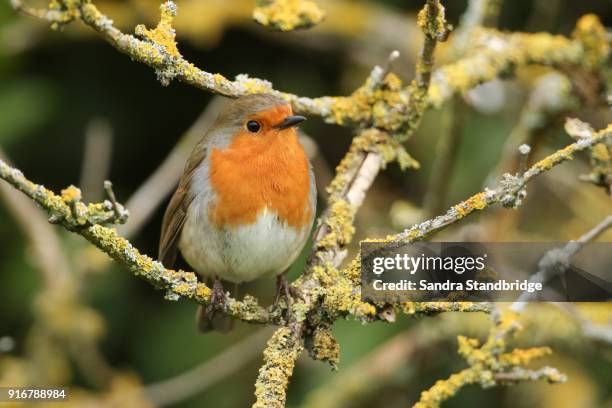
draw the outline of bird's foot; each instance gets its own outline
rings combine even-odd
[[[291,314],[292,310],[292,306],[296,298],[302,299],[302,296],[296,288],[291,286],[284,276],[285,275],[277,275],[277,286],[276,293],[273,305],[273,309],[276,309],[282,295],[285,298],[287,306],[285,313],[285,320],[289,321]]]
[[[217,310],[222,310],[225,304],[226,300],[226,295],[222,284],[219,278],[215,277],[213,281],[212,292],[210,300],[206,308],[206,314],[211,320]]]

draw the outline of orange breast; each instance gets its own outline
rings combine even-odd
[[[210,181],[217,195],[217,201],[212,203],[209,212],[210,221],[217,226],[235,226],[254,223],[265,206],[276,212],[281,220],[293,227],[300,228],[310,222],[313,210],[309,202],[310,189],[309,166],[305,152],[299,143],[295,129],[289,129],[282,131],[275,131],[263,136],[255,136],[245,131],[237,136],[226,150],[214,149],[210,157]]]

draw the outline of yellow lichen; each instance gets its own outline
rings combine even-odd
[[[549,347],[533,347],[535,348],[523,349],[515,349],[508,353],[502,354],[499,358],[501,363],[511,366],[519,366],[528,364],[533,359],[549,355],[553,352]]]
[[[482,210],[488,206],[487,197],[485,192],[481,192],[476,194],[464,201],[458,204],[453,207],[459,216],[461,218],[462,218],[477,210]]]
[[[360,282],[361,274],[361,267],[360,254],[358,253],[354,259],[342,270],[342,274],[347,278],[357,284]]]
[[[439,380],[428,390],[421,393],[420,401],[413,407],[426,408],[439,407],[441,403],[453,396],[462,388],[468,385],[477,383],[484,387],[492,386],[501,381],[533,380],[543,378],[551,382],[561,382],[566,378],[555,369],[550,369],[540,372],[531,371],[523,367],[535,358],[550,354],[551,350],[546,347],[542,347],[527,349],[516,349],[506,353],[504,352],[510,339],[518,327],[517,314],[506,310],[497,320],[495,326],[491,329],[485,342],[481,344],[479,340],[458,335],[458,352],[466,360],[470,367],[452,375],[447,380]],[[414,309],[415,304],[405,304],[406,308]]]
[[[264,363],[260,370],[255,386],[255,391],[256,401],[253,405],[253,408],[285,408],[286,390],[297,358],[301,352],[303,347],[302,342],[294,337],[292,331],[286,327],[281,327],[274,334],[268,342],[264,354]]]
[[[253,19],[259,24],[283,31],[290,31],[301,28],[308,28],[321,22],[325,16],[325,12],[319,8],[315,2],[308,0],[260,0],[261,4],[253,10]]]
[[[473,383],[477,380],[477,371],[471,368],[462,370],[461,372],[451,375],[447,380],[439,380],[429,389],[421,393],[419,401],[413,405],[413,408],[438,408],[441,403],[457,393],[460,388]]]
[[[608,149],[606,145],[602,143],[599,143],[592,147],[592,157],[597,160],[604,162],[606,162],[612,160],[611,158],[611,154],[610,149]]]
[[[65,203],[70,204],[80,201],[82,199],[82,195],[80,189],[72,185],[62,190],[61,191],[61,195],[62,199]]]
[[[435,1],[433,2],[427,2],[423,8],[419,12],[417,16],[417,24],[423,33],[430,38],[436,38],[446,31],[445,9],[439,1]]]
[[[347,312],[358,318],[368,318],[376,315],[376,307],[370,303],[364,302],[360,299],[360,290],[354,285],[352,281],[340,275],[334,282],[333,286],[328,287],[323,302],[324,309],[330,313],[337,315],[341,315]]]
[[[172,26],[172,22],[176,14],[176,5],[171,1],[167,1],[160,6],[161,16],[160,20],[155,29],[149,30],[143,25],[138,25],[135,30],[137,35],[147,39],[155,45],[163,47],[166,53],[173,57],[182,57],[176,45],[176,34],[174,29]]]
[[[592,69],[597,67],[609,57],[610,51],[610,43],[608,38],[608,34],[605,27],[601,23],[599,17],[593,14],[588,14],[579,18],[572,36],[582,43],[584,50],[584,65]]]
[[[321,248],[327,249],[348,244],[351,240],[354,232],[354,227],[352,223],[355,215],[355,208],[345,200],[339,199],[330,204],[330,215],[325,222],[331,230],[316,244]]]
[[[330,329],[318,327],[314,332],[312,338],[312,346],[310,349],[310,354],[314,359],[327,362],[331,365],[333,369],[337,369],[337,365],[339,361],[339,346],[332,334]]]
[[[211,295],[212,295],[212,290],[207,286],[201,283],[198,283],[196,289],[196,297],[203,300],[207,301],[209,300]]]
[[[313,275],[322,286],[328,286],[332,285],[334,281],[338,276],[338,272],[330,263],[326,263],[324,266],[320,265],[317,265],[312,268],[311,272]]]
[[[578,41],[572,41],[565,37],[543,33],[519,33],[505,34],[496,30],[479,28],[472,33],[473,51],[460,60],[442,67],[437,70],[428,90],[428,104],[438,107],[455,93],[464,93],[480,83],[488,81],[505,71],[535,63],[550,65],[560,63],[584,64],[585,47]]]
[[[471,208],[475,209],[476,210],[480,210],[484,209],[487,205],[486,194],[482,192],[470,197],[467,201],[466,199],[466,204]]]

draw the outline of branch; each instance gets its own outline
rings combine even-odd
[[[257,407],[270,406],[284,406],[285,388],[295,360],[303,347],[304,335],[313,327],[325,327],[325,323],[313,324],[309,321],[320,319],[326,322],[332,322],[342,313],[350,310],[362,315],[377,311],[373,306],[362,302],[350,295],[355,286],[335,270],[347,254],[343,247],[351,241],[354,231],[353,222],[356,211],[362,204],[367,192],[381,168],[390,161],[397,160],[402,168],[418,165],[405,151],[398,141],[385,132],[372,128],[361,132],[353,141],[348,153],[336,169],[336,174],[329,188],[330,197],[327,209],[319,220],[319,226],[314,234],[314,251],[308,260],[305,272],[294,285],[301,292],[303,303],[291,306],[294,312],[286,324],[292,329],[280,329],[270,342],[264,356],[265,361],[256,384]],[[423,96],[429,85],[429,76],[433,63],[433,53],[439,30],[446,29],[442,7],[438,0],[429,0],[422,12],[421,26],[426,36],[421,56],[426,61],[418,63],[416,88]],[[385,69],[376,67],[368,78],[366,92],[372,94],[396,86],[395,76],[387,75]],[[337,343],[327,331],[326,341],[314,345],[318,351],[310,354],[334,365],[337,359]],[[425,106],[419,99],[412,99],[410,106],[412,127],[404,135],[405,139],[412,134],[420,122]],[[285,359],[276,361],[276,353],[282,353],[273,347],[284,346]],[[315,310],[320,297],[329,306]],[[386,69],[399,54],[392,52]],[[284,376],[280,379],[268,378],[279,374]],[[315,311],[310,316],[306,318],[307,313]]]
[[[497,313],[493,315],[495,324],[482,346],[477,339],[467,338],[463,336],[458,336],[459,352],[470,366],[444,380],[439,380],[429,389],[421,393],[420,399],[412,408],[438,408],[440,404],[453,396],[467,385],[478,384],[485,388],[497,385],[501,385],[521,381],[545,379],[552,383],[566,382],[566,377],[556,369],[548,367],[538,370],[531,370],[523,367],[534,359],[550,354],[551,350],[547,347],[507,350],[509,341],[521,327],[517,319],[518,314],[511,312],[504,314]]]
[[[466,56],[453,63],[446,65],[434,72],[429,93],[429,105],[439,107],[454,94],[463,93],[481,83],[486,82],[504,73],[512,73],[517,67],[533,64],[539,64],[553,66],[561,66],[565,64],[584,66],[588,69],[594,69],[604,63],[610,54],[610,47],[605,29],[595,15],[584,15],[578,21],[571,40],[563,36],[544,33],[503,33],[496,30],[480,28],[474,31],[470,38],[471,49]]]
[[[484,387],[500,384],[510,384],[522,381],[532,381],[544,379],[552,383],[566,382],[566,376],[560,373],[557,369],[549,367],[533,370],[523,367],[533,359],[550,354],[551,350],[547,347],[526,349],[515,349],[507,353],[508,342],[521,327],[518,321],[518,313],[530,295],[524,292],[518,300],[511,305],[510,311],[504,314],[498,311],[493,314],[495,325],[489,334],[487,341],[480,348],[477,340],[459,336],[459,351],[471,367],[452,375],[449,379],[439,381],[432,387],[421,394],[421,399],[413,408],[430,408],[437,407],[464,387],[471,384],[479,384]],[[591,241],[612,226],[612,215],[575,241],[568,243],[563,249],[548,252],[539,263],[547,268],[539,270],[530,281],[544,281],[549,279],[551,274],[559,273],[554,266],[578,252],[585,244]],[[610,336],[609,328],[590,325],[580,318],[581,327],[585,335],[609,342]],[[607,127],[608,135],[611,127]],[[606,129],[598,133],[605,133]]]
[[[401,168],[418,168],[419,164],[405,152],[400,144],[390,139],[388,134],[376,129],[368,129],[354,139],[348,153],[336,169],[336,175],[329,188],[330,197],[328,208],[320,220],[314,238],[316,250],[309,259],[309,266],[321,266],[328,262],[337,267],[345,257],[344,246],[350,242],[354,231],[353,222],[356,210],[363,202],[365,195],[381,168],[391,161],[397,160]],[[397,141],[403,141],[409,138],[418,126],[426,107],[424,101],[429,87],[434,61],[433,56],[437,41],[445,39],[448,31],[444,17],[444,9],[438,0],[429,0],[419,14],[419,25],[424,33],[425,37],[420,57],[417,62],[416,78],[411,85],[411,99],[409,103],[409,126]],[[395,79],[377,66],[371,73],[367,83],[371,92],[393,88]],[[389,59],[387,70],[398,54],[394,52]]]
[[[69,230],[82,236],[129,270],[135,275],[161,289],[165,289],[167,299],[175,300],[184,297],[206,305],[210,298],[211,290],[204,284],[198,281],[194,272],[177,271],[165,268],[162,264],[141,253],[113,229],[105,227],[99,224],[124,223],[126,218],[125,214],[117,210],[119,204],[108,201],[86,205],[80,201],[80,190],[73,186],[63,190],[61,197],[51,191],[26,179],[21,172],[0,160],[0,177],[32,199],[49,214],[50,222],[58,224]],[[269,313],[257,304],[253,298],[247,296],[242,302],[229,297],[224,309],[226,313],[241,320],[253,323],[270,323]]]
[[[296,333],[286,327],[282,327],[277,330],[269,341],[264,352],[264,363],[260,369],[258,377],[255,384],[255,391],[256,401],[253,405],[253,408],[285,408],[286,392],[290,378],[292,374],[295,362],[303,349],[303,339],[300,333]]]
[[[99,387],[106,386],[112,374],[107,363],[98,352],[95,342],[101,334],[103,325],[101,317],[94,310],[83,304],[79,294],[82,288],[78,273],[74,271],[61,240],[57,229],[54,229],[32,201],[7,184],[1,183],[0,194],[6,202],[8,209],[12,212],[31,245],[33,252],[31,258],[44,277],[44,288],[35,296],[34,319],[33,326],[27,335],[30,340],[36,338],[37,345],[36,352],[42,354],[51,352],[62,355],[64,351],[71,355],[84,378],[89,382]],[[59,338],[67,343],[54,348]],[[37,358],[34,353],[30,352],[34,365]],[[0,148],[0,160],[6,159],[3,152]]]
[[[535,177],[557,165],[573,158],[573,154],[592,148],[599,143],[609,140],[612,135],[612,123],[608,127],[563,148],[537,162],[521,175],[511,175],[506,173],[499,184],[493,189],[486,189],[452,207],[444,214],[416,225],[398,234],[385,238],[386,242],[398,241],[405,242],[413,242],[419,240],[452,224],[475,212],[496,204],[501,204],[506,207],[515,207],[521,203],[525,193],[524,186]]]
[[[368,81],[349,96],[306,98],[275,90],[269,81],[238,74],[233,82],[220,74],[213,74],[198,68],[183,57],[177,47],[172,21],[177,11],[176,4],[169,0],[161,5],[161,21],[155,29],[149,30],[141,25],[136,27],[136,36],[126,34],[117,29],[110,18],[100,12],[94,4],[85,0],[58,0],[50,10],[36,10],[26,6],[19,0],[12,0],[13,7],[24,14],[46,20],[54,26],[60,26],[77,19],[93,29],[119,51],[126,54],[133,60],[154,68],[161,83],[167,86],[173,78],[203,90],[231,97],[254,93],[269,93],[282,97],[292,104],[295,111],[305,114],[320,116],[327,122],[343,125],[357,125],[363,128],[374,127],[396,134],[408,133],[416,127],[412,110],[415,103],[427,106],[439,106],[454,94],[464,92],[478,84],[490,80],[519,66],[534,64],[556,65],[563,64],[588,65],[591,69],[605,61],[609,53],[605,29],[594,15],[585,16],[578,23],[572,39],[545,33],[531,34],[508,34],[490,29],[478,30],[470,40],[478,52],[433,72],[431,84],[426,98],[419,94],[429,75],[428,70],[416,69],[421,73],[414,84],[404,87],[398,77],[393,78],[394,86],[385,92],[371,93]],[[441,8],[438,1],[430,0],[426,11],[421,14],[420,25],[431,33],[432,27],[447,30],[442,25],[427,18]],[[434,43],[427,39],[423,50],[423,55]],[[427,58],[423,58],[421,64],[427,65]]]
[[[607,230],[612,227],[612,215],[607,217],[601,222],[589,231],[580,237],[578,240],[569,242],[562,248],[555,248],[547,251],[538,263],[538,271],[529,278],[529,283],[540,283],[544,284],[548,282],[556,276],[562,275],[568,268],[570,259],[582,249],[587,243],[592,241]],[[521,311],[529,301],[537,298],[537,294],[524,291],[512,305],[511,308],[516,311]]]
[[[492,205],[499,204],[513,208],[519,206],[526,194],[525,185],[536,176],[573,157],[574,153],[591,148],[612,136],[612,124],[606,128],[564,148],[539,161],[522,174],[505,174],[497,187],[491,190],[487,189],[450,208],[446,213],[418,224],[398,234],[388,236],[383,239],[365,240],[369,241],[384,242],[391,247],[421,240],[434,233],[455,223],[476,211],[480,211]],[[389,319],[379,313],[389,313],[390,304],[377,307],[361,302],[358,288],[360,280],[361,266],[359,254],[340,273],[330,266],[332,259],[335,263],[338,258],[343,259],[344,255],[339,250],[340,246],[336,245],[311,258],[312,272],[318,276],[323,286],[329,286],[322,306],[328,314],[336,318],[344,314],[349,313],[365,321],[377,318]],[[478,312],[491,312],[487,303],[455,302],[448,303],[438,302],[406,302],[394,307],[409,315],[439,313],[449,311]]]
[[[587,175],[582,175],[581,179],[595,185],[603,187],[608,195],[612,196],[612,141],[608,140],[596,145],[591,151],[591,162],[592,172]],[[573,137],[578,140],[594,136],[594,131],[591,126],[578,120],[566,121],[565,127],[567,132]]]

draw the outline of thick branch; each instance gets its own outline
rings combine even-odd
[[[286,327],[282,327],[277,330],[269,341],[264,352],[264,363],[260,369],[259,373],[255,386],[255,391],[256,401],[253,405],[253,408],[285,408],[286,392],[291,375],[296,361],[303,349],[303,339],[300,333],[296,333]]]

